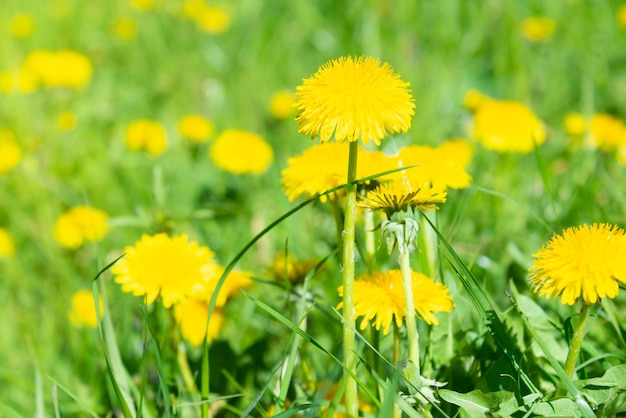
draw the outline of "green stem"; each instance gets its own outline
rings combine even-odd
[[[574,373],[576,364],[579,356],[584,335],[585,334],[588,316],[591,305],[583,302],[577,323],[573,333],[571,342],[564,369],[568,377],[572,377]]]
[[[433,225],[437,225],[437,212],[433,210],[429,210],[424,212],[420,218],[421,222],[420,228],[422,245],[420,247],[420,254],[424,254],[425,261],[422,265],[422,272],[429,277],[435,277],[437,272],[438,258],[437,235],[427,220],[430,220]]]
[[[418,376],[420,367],[419,356],[419,339],[415,316],[415,308],[412,284],[412,273],[410,265],[410,253],[403,242],[398,242],[399,255],[399,259],[403,280],[403,285],[405,298],[406,308],[405,324],[406,324],[409,353],[409,359],[414,363],[418,370]]]
[[[374,214],[373,210],[368,209],[364,209],[363,213],[365,236],[365,246],[366,258],[369,272],[372,273],[372,267],[374,263],[375,259],[376,249],[374,229],[375,229],[374,220]]]
[[[346,416],[350,418],[358,416],[358,400],[356,380],[351,375],[356,375],[355,326],[354,289],[355,261],[355,236],[356,214],[356,185],[352,184],[346,188],[343,240],[342,262],[343,268],[342,280],[343,284],[343,346],[344,362],[346,370],[344,374],[346,381],[345,400]],[[352,183],[356,178],[356,174],[358,150],[358,141],[350,142],[347,182]]]

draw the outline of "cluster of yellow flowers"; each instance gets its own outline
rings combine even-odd
[[[209,6],[204,0],[186,0],[183,5],[183,10],[182,12],[184,17],[194,22],[200,30],[210,34],[220,34],[226,32],[230,26],[231,19],[229,14],[223,6],[219,5],[213,5]]]
[[[565,131],[573,138],[571,148],[583,146],[594,149],[599,149],[608,153],[615,153],[617,159],[621,164],[626,165],[626,126],[622,120],[613,115],[606,113],[597,113],[588,118],[577,112],[570,112],[564,119],[563,123]]]

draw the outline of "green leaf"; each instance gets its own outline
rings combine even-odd
[[[536,416],[545,417],[583,417],[579,405],[574,400],[567,398],[561,398],[553,401],[542,402],[534,405],[531,409],[532,413]]]
[[[608,403],[614,400],[619,394],[626,392],[626,365],[617,365],[608,369],[602,377],[592,378],[575,382],[576,386],[586,395],[598,405]]]
[[[503,391],[484,393],[479,389],[466,393],[460,393],[450,390],[444,389],[440,389],[439,394],[441,398],[448,402],[458,406],[472,417],[479,417],[484,418],[487,413],[496,412],[500,409],[500,405],[516,398],[513,392]]]

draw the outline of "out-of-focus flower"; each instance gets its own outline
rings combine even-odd
[[[234,174],[261,174],[265,172],[273,161],[273,151],[270,145],[266,142],[260,136],[248,131],[230,129],[221,133],[214,141],[209,151],[210,156],[215,165],[224,170]]]
[[[104,211],[88,206],[77,206],[62,215],[56,220],[53,231],[54,239],[61,245],[68,248],[75,249],[79,248],[87,241],[93,242],[102,240],[109,230],[108,221],[108,216]]]
[[[245,289],[252,283],[251,279],[251,275],[247,272],[236,270],[231,270],[224,280],[218,294],[215,306],[219,308],[224,306],[229,298],[234,295],[239,293],[239,291]],[[222,266],[216,266],[215,274],[208,278],[207,283],[205,287],[205,291],[198,294],[198,297],[209,302],[214,294],[219,280],[225,270]]]
[[[475,111],[472,134],[485,148],[499,152],[529,153],[537,146],[545,143],[546,133],[544,125],[533,112],[530,108],[520,103],[512,101],[506,101],[488,100],[480,105]]]
[[[204,8],[207,7],[205,0],[185,0],[183,4],[182,13],[185,18],[192,20],[194,20],[200,16]]]
[[[619,7],[619,8],[616,15],[618,24],[622,29],[626,29],[626,2]]]
[[[192,142],[200,143],[208,141],[213,135],[215,131],[215,127],[213,123],[202,116],[197,114],[189,114],[178,120],[178,131],[182,137]]]
[[[0,227],[0,258],[8,258],[13,256],[15,252],[15,246],[14,241],[10,233],[5,229]]]
[[[469,111],[474,112],[483,104],[489,101],[493,100],[488,96],[475,89],[470,89],[465,93],[464,98],[464,105]]]
[[[566,133],[572,136],[582,136],[586,131],[587,127],[587,123],[583,115],[577,112],[569,112],[565,117],[563,122],[563,126]]]
[[[22,151],[12,131],[3,128],[0,132],[0,176],[12,170],[20,162],[22,155]]]
[[[271,116],[277,119],[286,119],[290,117],[295,114],[296,110],[294,106],[295,100],[295,96],[292,91],[285,90],[281,90],[272,95],[270,99],[269,107],[269,111]]]
[[[0,72],[0,92],[5,93],[30,93],[34,91],[38,88],[39,83],[37,75],[32,71],[22,68],[14,71],[9,71],[9,70]]]
[[[623,121],[609,114],[594,114],[589,125],[590,138],[592,146],[607,152],[613,152],[619,147],[626,144],[626,128]]]
[[[60,130],[65,131],[70,131],[74,129],[77,123],[77,117],[75,113],[70,111],[61,112],[57,118],[57,125]]]
[[[127,149],[131,151],[145,151],[154,156],[162,154],[167,147],[167,138],[165,129],[161,124],[153,120],[147,119],[140,119],[132,122],[127,126],[125,140]]]
[[[294,258],[291,254],[286,255],[282,251],[274,260],[271,267],[272,276],[278,279],[285,279],[292,283],[297,283],[302,282],[305,278],[315,267],[317,263],[315,260],[299,260]]]
[[[86,87],[90,82],[93,72],[93,65],[87,56],[75,51],[69,50],[63,50],[56,52],[51,52],[43,50],[35,50],[26,57],[22,66],[22,70],[30,72],[35,75],[38,84],[44,87],[52,88],[59,87],[80,89]]]
[[[12,35],[16,38],[25,38],[31,35],[34,31],[36,26],[34,18],[30,15],[25,13],[20,13],[12,17],[9,23],[9,28]]]
[[[206,334],[208,343],[219,337],[224,321],[224,315],[222,311],[218,309],[214,309],[207,327],[207,322],[209,306],[206,302],[194,299],[188,299],[179,303],[174,306],[174,315],[181,331],[182,337],[193,346],[198,346],[202,345]]]
[[[118,38],[125,41],[129,41],[135,38],[138,32],[138,26],[135,20],[127,17],[119,17],[114,23],[112,30],[114,35]]]
[[[536,42],[545,41],[551,38],[555,31],[556,25],[553,19],[546,17],[529,17],[522,22],[521,29],[523,35],[529,42]]]
[[[535,261],[529,271],[529,278],[533,291],[548,298],[561,296],[562,304],[573,305],[581,296],[586,304],[592,304],[604,297],[615,298],[619,290],[619,283],[626,283],[626,236],[623,230],[615,225],[605,224],[591,224],[568,228],[560,235],[554,235],[540,251],[533,255]]]
[[[130,0],[131,5],[136,9],[142,11],[146,11],[154,9],[155,5],[155,0]]]
[[[70,321],[74,327],[79,327],[86,326],[92,328],[97,328],[97,313],[92,292],[87,290],[79,290],[72,295],[71,300],[71,309],[68,314]],[[104,307],[102,298],[99,296],[99,305],[100,317],[104,317]]]
[[[369,57],[342,57],[324,64],[311,78],[303,80],[303,84],[296,88],[296,104],[298,111],[297,121],[299,125],[299,132],[315,138],[319,136],[322,143],[329,141],[333,135],[336,142],[362,140],[364,144],[372,141],[380,145],[380,140],[390,133],[408,132],[415,107],[414,100],[409,89],[409,83],[401,80],[388,63],[380,64],[380,60]]]
[[[384,334],[388,333],[390,326],[393,320],[399,328],[402,324],[403,320],[407,313],[403,285],[402,274],[400,270],[390,270],[390,271],[361,276],[354,283],[354,294],[356,317],[363,317],[360,326],[361,330],[365,329],[370,322],[377,330],[382,330]],[[455,305],[446,285],[436,282],[421,273],[411,272],[414,303],[416,312],[420,318],[430,324],[439,325],[439,323],[433,312],[450,312]],[[343,286],[338,289],[339,295],[343,296]],[[341,302],[339,308],[343,307]]]
[[[617,149],[616,154],[617,159],[620,164],[626,166],[626,145],[622,145],[624,146],[621,146]]]
[[[215,6],[207,6],[203,8],[195,19],[198,28],[203,31],[210,34],[221,34],[226,32],[229,28],[231,19],[228,13],[223,7],[217,5]]]
[[[137,296],[145,296],[147,304],[152,304],[158,296],[162,299],[163,305],[167,308],[186,299],[200,296],[212,289],[210,281],[218,274],[219,265],[213,260],[213,253],[209,248],[188,240],[186,235],[178,235],[171,237],[164,233],[160,233],[152,236],[144,235],[134,245],[124,248],[125,256],[118,261],[111,269],[117,283],[121,284],[123,292],[130,292]]]

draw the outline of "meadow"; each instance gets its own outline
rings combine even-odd
[[[626,180],[626,2],[605,0],[364,1],[47,0],[3,0],[0,15],[0,417],[195,417],[199,416],[304,417],[626,417]],[[346,122],[329,128],[321,114]]]

